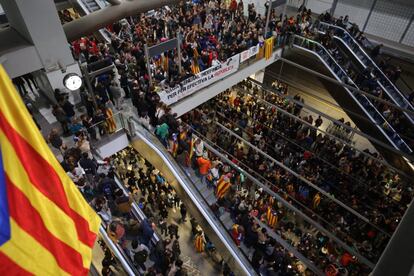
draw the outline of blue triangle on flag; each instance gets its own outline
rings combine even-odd
[[[2,245],[10,239],[11,235],[10,222],[9,211],[7,194],[6,185],[4,174],[4,169],[2,159],[2,153],[0,148],[0,246]]]

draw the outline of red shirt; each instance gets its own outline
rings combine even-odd
[[[347,266],[354,261],[352,257],[352,255],[351,255],[347,252],[343,254],[340,260],[340,262],[342,265],[346,267]]]
[[[199,166],[199,171],[201,175],[207,175],[211,167],[211,163],[210,160],[206,159],[202,158],[204,157],[199,157],[197,160],[197,162]]]

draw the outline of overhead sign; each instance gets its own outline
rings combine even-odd
[[[148,48],[148,53],[150,58],[151,58],[167,51],[177,48],[177,38],[174,38],[169,40],[153,46]]]
[[[239,53],[229,59],[225,62],[213,67],[207,69],[199,73],[193,77],[185,80],[178,85],[173,88],[165,90],[159,93],[161,101],[167,105],[170,105],[178,101],[211,84],[232,74],[238,70],[240,58]]]

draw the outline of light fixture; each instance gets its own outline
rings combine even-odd
[[[78,75],[74,73],[69,73],[64,77],[63,82],[64,86],[71,91],[74,91],[79,89],[82,85],[82,78]]]

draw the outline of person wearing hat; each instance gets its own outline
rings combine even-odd
[[[205,184],[207,180],[207,176],[211,168],[211,162],[208,157],[208,153],[206,152],[204,152],[202,156],[197,158],[197,162],[199,169],[199,173],[201,177],[201,181],[204,185]]]

